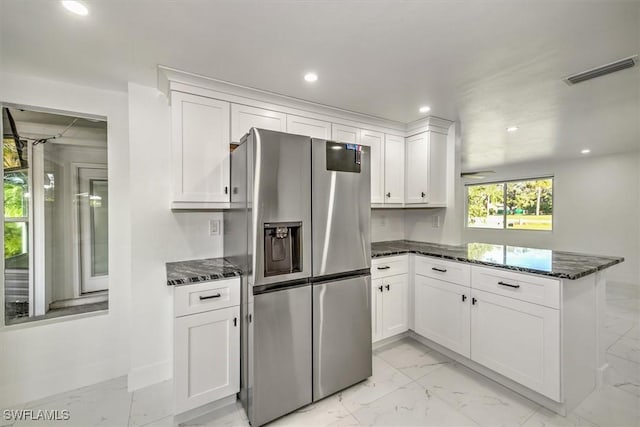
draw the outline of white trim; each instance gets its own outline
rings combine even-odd
[[[3,196],[0,201],[0,206],[2,210],[3,214],[3,223],[0,232],[0,236],[2,237],[3,247],[2,254],[0,262],[2,279],[1,277],[0,282],[2,284],[0,294],[0,333],[4,330],[6,320],[5,319],[5,294],[6,290],[5,285],[5,265],[4,258],[5,260],[4,251],[4,217],[5,219],[4,211],[4,184],[3,187]],[[3,183],[4,181],[4,162],[0,162],[0,171],[3,177]],[[4,130],[3,125],[4,121],[3,118],[0,122],[0,134],[4,135]],[[5,107],[6,104],[0,103],[0,111],[4,112],[1,109]]]
[[[133,391],[173,378],[173,365],[172,360],[166,360],[164,361],[132,369],[128,375],[128,391],[132,392]]]
[[[80,227],[80,219],[78,213],[77,205],[74,200],[71,207],[72,229],[72,275],[74,283],[74,298],[78,298],[82,296],[81,290],[82,286],[80,272],[80,255],[79,233]],[[71,162],[70,164],[72,177],[69,184],[70,186],[70,198],[74,195],[78,189],[79,169],[82,168],[106,169],[108,174],[108,165],[97,163]]]
[[[436,132],[446,135],[453,121],[432,116],[427,117],[408,123],[392,120],[304,100],[297,98],[216,79],[159,65],[158,70],[158,89],[165,94],[170,103],[170,92],[175,91],[188,93],[269,110],[353,127],[381,132],[392,135],[406,137],[428,131]]]
[[[448,135],[449,129],[454,122],[449,120],[433,116],[429,116],[406,124],[406,137],[408,137],[421,133],[429,131],[446,135]]]
[[[533,401],[538,404],[561,415],[566,416],[566,404],[562,402],[557,402],[530,389],[478,363],[444,347],[418,334],[410,329],[408,336],[418,342],[452,359],[457,362],[490,379]]]
[[[33,249],[34,251],[34,239],[33,224],[34,220],[33,197],[33,175],[32,171],[33,167],[33,143],[27,143],[28,160],[29,164],[27,173],[28,185],[28,190],[30,195],[28,204],[29,208],[29,212],[28,216],[29,220],[27,230],[28,228],[29,249],[28,247],[29,263],[29,270],[28,274],[29,278],[29,294],[28,298],[29,304],[29,316],[31,317],[35,315],[34,311],[35,303],[34,293],[35,287],[34,266],[35,268]],[[3,294],[6,289],[5,284],[3,279]],[[3,258],[4,256],[4,249],[3,251]],[[4,279],[4,270],[3,273],[3,277]]]
[[[46,290],[46,280],[45,276],[46,272],[45,257],[46,248],[45,243],[45,227],[44,190],[44,144],[40,144],[34,147],[32,143],[28,145],[32,147],[29,168],[29,175],[31,184],[29,189],[30,197],[29,205],[31,209],[29,213],[32,220],[30,224],[30,265],[32,269],[29,276],[34,278],[31,289],[33,293],[33,312],[30,306],[30,316],[44,315],[47,311]]]
[[[405,130],[405,124],[400,122],[317,103],[260,89],[244,86],[230,82],[212,78],[159,65],[158,70],[158,88],[169,98],[170,91],[186,91],[197,94],[201,92],[204,97],[213,92],[223,96],[229,97],[232,102],[264,108],[285,113],[300,115],[301,110],[305,112],[304,116],[338,123],[341,118],[347,122],[366,123],[376,127],[387,128],[393,134],[403,135]],[[367,126],[370,130],[379,130],[374,128]],[[327,120],[328,116],[335,118]],[[251,103],[247,104],[248,99]]]
[[[85,318],[108,315],[109,311],[108,308],[103,310],[97,310],[84,313],[72,314],[51,318],[31,320],[16,324],[10,325],[6,325],[2,328],[0,328],[0,333],[7,332],[39,326],[49,325],[64,322],[71,320],[79,320]]]

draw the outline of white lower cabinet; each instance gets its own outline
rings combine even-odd
[[[181,316],[174,319],[174,380],[175,412],[178,414],[235,394],[239,391],[240,339],[240,309],[238,304],[226,307],[198,313]],[[209,295],[200,295],[199,299],[213,298],[221,293],[215,290]],[[175,289],[175,293],[187,293],[190,284]],[[176,298],[176,309],[184,298]],[[229,281],[239,288],[239,280]],[[211,282],[213,290],[218,282]]]
[[[470,288],[421,275],[415,275],[415,332],[439,344],[465,356],[470,358],[470,302]]]
[[[407,301],[408,277],[407,274],[398,275],[372,280],[372,341],[374,342],[408,331]]]
[[[551,307],[526,301],[533,295],[545,295],[542,285],[553,288],[553,280],[480,267],[471,267],[471,275],[467,265],[440,260],[436,258],[415,256],[414,283],[414,332],[446,348],[478,363],[555,401],[561,401],[561,379],[560,310],[555,308],[559,302],[550,297],[545,300]],[[487,288],[494,280],[498,285],[494,292],[487,292],[476,287]],[[435,276],[441,274],[445,281]],[[480,272],[484,278],[479,282]],[[554,295],[549,290],[546,294]]]
[[[408,291],[409,287],[408,260],[408,255],[377,258],[372,261],[372,290],[371,294],[372,310],[372,343],[408,331]]]
[[[560,401],[560,314],[558,310],[482,291],[473,290],[471,312],[471,359],[529,388],[555,400]]]

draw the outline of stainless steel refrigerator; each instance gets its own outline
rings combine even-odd
[[[252,426],[259,426],[365,379],[371,375],[370,214],[370,153],[367,147],[253,128],[231,154],[231,209],[225,212],[224,231],[225,255],[242,268],[241,398]]]

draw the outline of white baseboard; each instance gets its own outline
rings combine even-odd
[[[372,344],[372,350],[376,350],[389,344],[393,343],[402,339],[409,336],[409,332],[407,331],[394,336],[390,337],[377,341]]]
[[[31,376],[27,378],[23,377],[18,378],[16,383],[5,382],[0,385],[0,401],[3,405],[2,409],[12,406],[25,403],[89,386],[102,382],[125,376],[126,372],[119,368],[115,362],[111,360],[73,367],[73,369],[59,370],[44,375],[40,374]]]
[[[236,394],[218,400],[179,414],[174,415],[173,422],[174,426],[178,426],[183,423],[196,419],[230,405],[233,405],[236,401]]]
[[[479,364],[428,339],[410,330],[408,336],[424,345],[437,351],[482,375],[500,384],[546,408],[563,416],[567,413],[565,403],[554,401],[530,389]]]
[[[128,375],[128,391],[131,392],[173,378],[173,368],[171,360],[165,361],[132,369]]]

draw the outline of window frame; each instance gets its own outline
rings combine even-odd
[[[27,144],[29,164],[28,169],[28,183],[30,196],[29,201],[29,208],[27,224],[29,232],[29,317],[33,317],[36,274],[38,268],[41,272],[43,281],[45,272],[44,263],[36,261],[36,251],[42,251],[39,259],[44,259],[44,239],[36,239],[37,229],[44,228],[44,209],[41,213],[42,218],[37,218],[34,200],[39,197],[45,199],[43,195],[37,196],[33,193],[37,191],[44,192],[43,184],[44,158],[44,153],[38,153],[32,142]],[[109,307],[112,301],[111,293],[107,291],[107,298],[108,304],[106,309],[102,309],[47,318],[33,320],[13,324],[7,323],[5,305],[5,260],[3,251],[3,255],[0,260],[0,266],[2,277],[0,281],[2,288],[0,292],[0,332],[18,330],[99,316],[105,316],[111,314]],[[67,115],[76,118],[94,119],[109,122],[108,116],[95,115],[64,110],[59,110],[9,102],[0,100],[0,108],[9,108],[26,109],[33,112]],[[3,212],[3,221],[5,220],[4,213],[5,203],[4,194],[0,202],[0,207]],[[4,136],[4,123],[0,120],[0,133]],[[0,230],[0,237],[4,243],[4,225]],[[107,134],[107,158],[110,154],[108,132]],[[0,171],[4,177],[4,165],[0,163]],[[109,171],[107,163],[105,168]],[[97,164],[103,168],[103,164]],[[37,162],[41,162],[38,167]]]
[[[495,230],[493,231],[506,230],[520,232],[530,232],[553,233],[555,226],[555,216],[553,212],[555,209],[555,175],[544,175],[522,178],[513,178],[498,180],[484,181],[464,184],[465,189],[464,194],[464,228],[470,230]],[[552,184],[551,202],[552,204],[551,230],[535,229],[525,229],[509,228],[507,225],[507,188],[509,183],[542,180],[551,180]],[[472,227],[468,225],[469,213],[469,196],[468,189],[472,186],[491,185],[494,184],[503,184],[503,191],[504,204],[503,215],[503,225],[501,228],[479,227]]]

